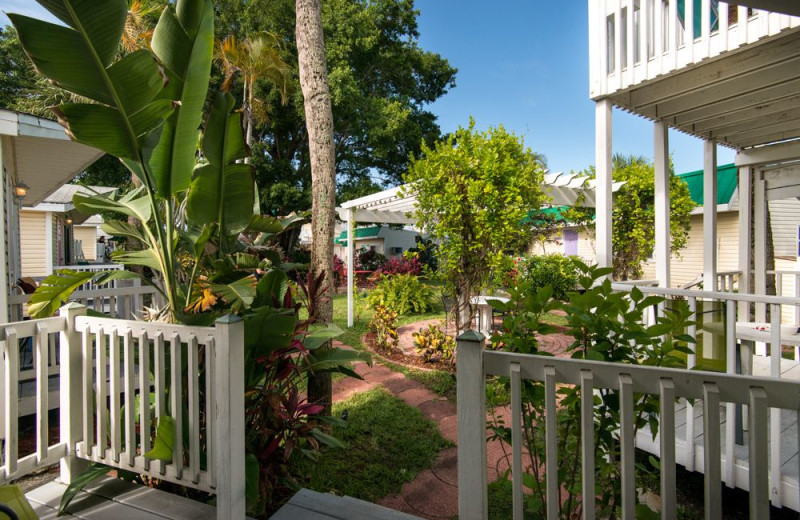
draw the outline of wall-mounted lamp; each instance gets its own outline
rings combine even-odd
[[[14,193],[17,198],[22,199],[26,197],[28,192],[29,188],[24,182],[18,182],[14,187]]]
[[[67,217],[65,220],[66,225],[68,225],[68,226],[73,224],[73,222],[72,218]]]

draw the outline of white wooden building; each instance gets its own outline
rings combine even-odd
[[[363,249],[372,250],[389,258],[401,256],[405,252],[417,246],[415,238],[420,234],[412,229],[395,229],[385,225],[362,226],[355,229],[354,237],[356,250]],[[348,241],[347,230],[343,230],[334,240],[334,253],[341,258],[345,258],[347,254],[347,245]]]

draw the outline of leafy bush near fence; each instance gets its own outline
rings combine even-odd
[[[433,362],[454,363],[455,359],[456,346],[454,338],[448,335],[438,326],[434,324],[430,324],[427,329],[423,328],[412,334],[414,339],[415,351],[422,356],[425,362]]]
[[[411,274],[400,274],[391,276],[382,276],[378,281],[375,288],[371,291],[368,297],[370,304],[376,308],[381,306],[396,312],[400,315],[417,314],[424,313],[432,309],[435,296],[434,289],[421,281],[419,277]]]
[[[373,250],[367,250],[366,248],[362,248],[356,253],[355,264],[355,268],[358,270],[371,271],[375,271],[381,268],[385,264],[387,260],[385,256]]]
[[[578,286],[580,269],[577,257],[557,254],[548,254],[532,256],[522,259],[518,267],[521,278],[529,284],[535,290],[550,286],[553,290],[553,298],[560,300],[567,300],[567,292],[575,290]]]
[[[375,341],[374,346],[376,350],[388,353],[392,353],[398,349],[398,342],[397,321],[398,315],[396,311],[391,310],[384,306],[379,306],[375,307],[373,317],[368,326],[368,330],[375,334]]]
[[[415,255],[408,258],[398,256],[390,258],[380,269],[380,272],[384,275],[388,276],[393,275],[403,274],[420,275],[422,271],[423,265]]]

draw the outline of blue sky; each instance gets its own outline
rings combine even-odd
[[[567,0],[554,3],[541,0],[415,0],[421,14],[419,20],[420,44],[425,49],[438,52],[459,69],[456,88],[430,106],[445,133],[467,124],[471,115],[480,129],[501,124],[524,138],[527,145],[546,156],[552,171],[580,170],[594,163],[594,107],[588,96],[587,0]],[[652,159],[653,149],[652,122],[615,109],[613,120],[613,148],[615,153],[642,155]],[[670,147],[678,173],[702,169],[703,149],[701,140],[670,130]],[[48,15],[34,0],[0,0],[0,10],[44,17]],[[733,151],[719,146],[719,164],[733,162]],[[0,23],[9,23],[3,14]]]

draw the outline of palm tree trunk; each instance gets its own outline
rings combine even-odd
[[[333,120],[326,66],[320,0],[296,0],[296,40],[298,52],[299,78],[303,94],[307,129],[308,133],[312,179],[312,234],[313,238],[311,267],[314,274],[325,273],[325,289],[318,304],[317,321],[324,323],[332,323],[333,315],[332,286],[333,274],[333,249],[335,214],[335,153],[333,135]],[[309,379],[307,400],[325,405],[325,413],[330,414],[332,387],[330,374],[311,374]],[[331,348],[329,344],[322,348]]]

